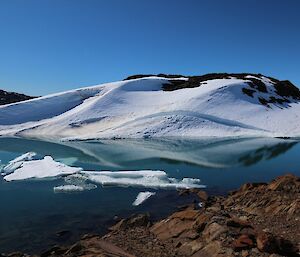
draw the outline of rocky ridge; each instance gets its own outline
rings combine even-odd
[[[163,86],[163,91],[172,91],[180,89],[189,88],[193,88],[205,85],[208,81],[218,79],[227,79],[234,78],[244,80],[246,81],[247,86],[241,89],[244,94],[252,98],[253,98],[255,94],[264,93],[271,93],[269,88],[266,85],[266,79],[272,86],[272,91],[275,92],[276,96],[271,96],[268,98],[261,96],[259,98],[259,102],[269,108],[270,108],[270,104],[275,104],[282,105],[287,104],[292,102],[296,102],[300,101],[300,90],[288,80],[280,80],[260,74],[244,73],[210,73],[205,75],[193,76],[174,75],[166,74],[159,74],[155,75],[151,74],[145,75],[142,74],[130,76],[124,80],[144,78],[153,76],[165,78],[168,78],[169,83],[165,83]],[[186,78],[186,80],[182,80],[174,79],[179,77]]]
[[[9,92],[2,90],[0,90],[0,105],[11,104],[9,103],[14,103],[31,99],[35,98],[34,97],[28,96],[26,95],[13,92]]]

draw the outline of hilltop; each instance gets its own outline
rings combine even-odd
[[[300,90],[289,81],[282,81],[259,74],[251,74],[243,73],[237,74],[215,73],[197,76],[167,75],[163,74],[153,75],[136,75],[120,81],[58,93],[0,107],[0,135],[4,136],[15,135],[28,137],[51,138],[69,140],[79,139],[118,138],[178,137],[229,137],[244,136],[299,137],[300,133],[299,115],[300,111]]]
[[[18,102],[28,100],[33,98],[35,97],[28,96],[26,95],[13,92],[8,92],[0,89],[0,105],[4,105]]]

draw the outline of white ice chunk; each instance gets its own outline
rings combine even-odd
[[[21,167],[24,162],[27,161],[32,160],[35,155],[36,157],[36,153],[34,152],[28,152],[12,160],[3,168],[2,173],[4,175],[5,175],[9,174],[13,172],[17,169]]]
[[[80,173],[86,175],[89,180],[102,185],[103,186],[126,186],[124,187],[132,186],[136,187],[157,188],[201,188],[206,187],[200,184],[200,179],[184,178],[180,180],[173,178],[167,176],[166,172],[162,171],[152,170],[142,170],[138,171],[104,171],[102,172],[84,171]]]
[[[132,205],[135,206],[137,206],[141,204],[147,200],[147,199],[156,194],[155,192],[151,192],[147,191],[145,192],[140,192],[137,196],[135,200]]]
[[[55,190],[53,191],[57,193],[60,192],[58,193],[63,192],[70,192],[79,191],[83,191],[85,190],[84,187],[75,185],[63,185],[61,186],[57,186],[53,188]]]
[[[50,156],[46,156],[40,160],[22,161],[20,165],[18,164],[17,169],[13,170],[10,174],[4,174],[4,180],[8,181],[21,180],[33,178],[49,178],[65,176],[65,181],[67,185],[54,188],[54,190],[59,191],[74,189],[78,191],[81,187],[84,190],[88,190],[96,188],[96,185],[86,183],[89,181],[105,186],[114,186],[156,188],[163,188],[167,189],[176,188],[202,188],[206,186],[201,185],[199,179],[189,178],[178,179],[170,177],[169,178],[166,172],[157,170],[122,171],[83,171],[82,168],[76,167],[72,167],[56,161]],[[24,159],[24,156],[18,159]],[[12,162],[12,164],[20,162]]]
[[[79,191],[92,190],[97,188],[97,186],[93,184],[87,184],[84,183],[80,184],[71,184],[67,185],[57,186],[53,188],[55,193],[59,193],[70,192]]]
[[[66,177],[65,178],[65,183],[66,181],[67,185],[58,186],[54,187],[54,192],[66,192],[77,191],[92,190],[97,188],[97,185],[93,184],[87,183],[88,178],[78,173],[70,175]]]
[[[82,168],[72,167],[66,165],[55,161],[53,159],[51,156],[45,156],[44,159],[40,160],[36,160],[28,161],[23,162],[20,167],[15,170],[11,173],[5,176],[4,178],[6,181],[21,180],[32,178],[43,178],[54,177],[62,175],[67,175],[82,171]]]

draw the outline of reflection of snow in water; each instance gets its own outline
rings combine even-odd
[[[35,156],[31,153],[27,153],[11,161],[8,165],[4,167],[4,171],[9,169],[9,173],[4,173],[4,180],[9,181],[32,179],[46,179],[58,177],[65,177],[66,185],[54,187],[54,192],[64,192],[90,190],[96,188],[96,185],[87,182],[92,182],[105,186],[141,187],[152,188],[172,189],[177,188],[200,188],[205,187],[200,184],[200,179],[188,178],[179,179],[168,177],[165,171],[153,170],[125,171],[83,171],[82,168],[74,167],[69,166],[56,161],[50,156],[46,156],[42,159],[38,160],[30,160]]]
[[[173,162],[191,164],[199,166],[201,168],[230,168],[240,166],[247,166],[252,165],[260,161],[272,159],[290,150],[298,142],[294,140],[286,140],[274,138],[241,138],[237,139],[227,138],[220,139],[208,138],[204,138],[200,140],[188,139],[153,139],[149,140],[133,139],[86,141],[64,142],[49,142],[37,140],[32,140],[17,138],[0,138],[1,151],[18,153],[20,155],[25,152],[33,151],[37,153],[41,156],[49,155],[53,157],[56,161],[61,162],[69,166],[75,166],[79,162],[89,165],[95,165],[103,167],[107,170],[136,170],[136,163],[154,160],[162,166],[166,163]]]
[[[78,150],[88,156],[92,157],[94,162],[109,168],[119,169],[128,168],[128,165],[134,164],[138,161],[142,161],[152,159],[159,159],[167,162],[168,160],[193,164],[203,167],[218,168],[230,168],[236,166],[245,166],[245,159],[252,159],[263,160],[272,158],[277,155],[283,153],[292,147],[296,141],[290,140],[286,140],[275,138],[222,138],[224,139],[204,138],[199,140],[186,139],[182,140],[176,139],[159,139],[155,138],[150,140],[133,139],[111,140],[85,141],[59,142],[61,144]],[[262,158],[252,158],[252,155],[258,155]]]

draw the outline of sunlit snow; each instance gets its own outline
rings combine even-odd
[[[17,103],[6,105],[0,107],[0,135],[10,136],[14,135],[23,136],[32,136],[41,138],[67,140],[105,138],[140,138],[173,136],[174,137],[196,137],[211,136],[215,137],[258,136],[283,136],[295,137],[300,136],[300,125],[299,121],[300,105],[295,102],[290,102],[284,109],[274,104],[268,108],[259,102],[259,96],[268,99],[275,94],[267,77],[258,78],[269,88],[268,93],[258,92],[252,97],[243,94],[241,89],[247,86],[247,79],[240,79],[234,78],[209,80],[199,87],[182,89],[173,91],[163,91],[161,88],[164,83],[168,83],[167,79],[156,77],[145,78],[116,82],[64,92]]]

